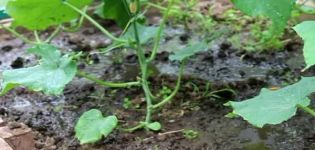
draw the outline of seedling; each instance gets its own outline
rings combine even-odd
[[[199,134],[197,131],[193,130],[186,130],[186,129],[182,131],[184,137],[190,140],[192,140],[198,138]]]
[[[207,12],[203,12],[199,11],[197,7],[200,0],[174,0],[174,4],[170,11],[170,17],[172,17],[172,21],[176,24],[183,24],[186,30],[199,31],[203,32],[201,33],[209,32],[213,31],[213,27],[216,23],[211,16],[211,11],[213,10],[209,7]],[[163,3],[166,1],[164,1],[156,3],[148,2],[148,7],[151,7],[156,8],[160,10],[165,10],[168,8],[163,7]]]
[[[168,98],[166,97],[172,93],[172,90],[166,86],[163,86],[159,93],[158,92],[157,96],[163,98],[163,99]]]
[[[123,107],[126,109],[135,109],[140,108],[140,105],[139,104],[135,104],[128,98],[124,98],[123,103]]]
[[[26,51],[36,55],[41,58],[38,64],[32,67],[3,71],[2,75],[3,79],[1,95],[5,94],[16,87],[22,86],[34,91],[40,91],[50,95],[58,95],[62,93],[66,85],[76,76],[83,77],[103,86],[117,88],[130,88],[134,86],[141,86],[146,100],[146,116],[139,121],[139,125],[125,130],[131,132],[135,130],[142,129],[157,131],[162,127],[160,123],[152,120],[152,113],[166,104],[169,103],[179,90],[184,69],[185,60],[196,53],[207,49],[207,42],[201,42],[192,44],[170,56],[170,61],[179,61],[181,64],[178,70],[179,74],[175,88],[168,96],[164,95],[162,100],[157,100],[157,97],[152,93],[148,79],[149,73],[149,66],[156,58],[165,25],[172,8],[174,0],[169,0],[167,8],[161,8],[163,17],[159,27],[149,27],[141,23],[144,15],[143,6],[153,5],[152,3],[138,0],[104,0],[102,13],[104,18],[115,20],[123,29],[122,35],[116,36],[111,33],[85,12],[93,0],[5,0],[0,2],[0,8],[5,8],[6,12],[9,16],[13,18],[13,27],[1,25],[1,28],[5,29],[25,42],[34,46]],[[120,48],[126,48],[136,53],[141,73],[139,79],[135,81],[123,83],[118,83],[101,80],[92,75],[77,68],[77,61],[80,55],[68,53],[64,54],[55,46],[49,44],[60,31],[67,32],[77,31],[82,24],[83,20],[88,21],[113,41],[113,45],[107,48],[103,53]],[[315,112],[309,108],[310,101],[307,96],[314,91],[315,77],[306,77],[297,83],[282,89],[275,91],[263,89],[260,95],[247,101],[239,102],[230,102],[226,104],[230,106],[235,110],[228,116],[241,116],[246,120],[256,126],[261,127],[267,124],[278,124],[292,117],[296,112],[297,108],[301,108],[315,117]],[[276,4],[273,0],[232,0],[236,7],[237,7],[245,13],[252,16],[263,16],[269,18],[273,23],[268,34],[269,37],[277,36],[282,33],[291,14],[291,12],[295,4],[295,0],[278,0]],[[115,129],[118,124],[118,118],[114,115],[104,117],[99,110],[93,109],[84,113],[79,119],[75,127],[76,137],[80,140],[81,144],[93,143],[108,135]],[[305,40],[304,55],[307,66],[306,70],[315,64],[314,47],[314,35],[315,21],[308,21],[298,25],[294,28],[299,35]],[[18,33],[14,28],[21,27],[33,31],[34,38],[30,39]],[[50,35],[43,40],[40,33],[49,28],[55,29]],[[153,42],[149,56],[145,56],[146,52],[144,45],[153,40]],[[197,135],[195,131],[186,131],[187,136],[194,137]]]
[[[133,105],[131,101],[127,98],[124,98],[123,105],[124,108],[127,109],[131,108]]]
[[[139,125],[125,130],[130,132],[140,129],[145,128],[149,130],[157,131],[161,129],[161,123],[151,120],[152,112],[170,102],[180,88],[184,65],[185,60],[197,52],[208,49],[205,42],[190,45],[181,51],[178,51],[170,57],[171,60],[182,62],[178,71],[179,73],[175,89],[171,91],[164,92],[163,99],[157,101],[157,97],[152,93],[148,79],[149,73],[149,66],[156,58],[165,25],[171,9],[173,5],[173,0],[169,0],[167,8],[163,12],[163,17],[159,27],[149,27],[140,23],[143,16],[142,11],[143,6],[149,5],[147,3],[143,3],[138,0],[104,0],[103,9],[102,13],[104,18],[115,20],[119,26],[123,28],[123,32],[120,36],[116,36],[111,33],[86,13],[87,8],[92,2],[92,0],[54,0],[50,1],[42,0],[7,0],[2,3],[0,7],[4,7],[9,16],[13,18],[13,27],[0,26],[15,35],[25,42],[34,46],[26,51],[41,57],[38,65],[32,67],[12,70],[7,70],[3,72],[3,79],[1,95],[5,94],[16,87],[22,86],[34,91],[41,91],[49,95],[58,95],[62,93],[65,87],[76,75],[85,78],[103,86],[115,88],[129,88],[135,86],[141,86],[143,90],[146,102],[146,115],[144,119],[139,121]],[[77,68],[77,61],[81,54],[62,54],[60,50],[55,46],[49,44],[60,31],[67,32],[72,32],[76,31],[81,27],[83,20],[87,20],[114,42],[106,51],[122,48],[126,48],[135,52],[137,56],[141,74],[137,81],[122,83],[116,83],[101,80],[92,75]],[[99,110],[93,109],[84,113],[79,119],[75,127],[76,137],[80,140],[80,144],[93,143],[110,134],[116,127],[119,121],[115,115],[104,117]],[[20,34],[14,29],[16,27],[23,27],[34,32],[34,40],[26,37]],[[48,28],[56,28],[45,40],[41,38],[40,33]],[[148,57],[144,54],[147,52],[144,45],[153,40],[153,46]],[[129,107],[130,103],[125,99],[125,107]]]

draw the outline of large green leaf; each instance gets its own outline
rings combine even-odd
[[[252,16],[262,16],[270,18],[273,22],[273,27],[272,29],[273,33],[277,34],[281,33],[284,29],[286,25],[287,22],[291,16],[291,12],[294,6],[295,0],[276,0],[278,1],[272,0],[232,0],[236,7],[246,14]]]
[[[109,116],[104,118],[99,110],[95,109],[92,109],[92,110],[85,112],[79,119],[75,127],[75,131],[76,133],[75,135],[79,140],[81,144],[92,143],[96,142],[102,138],[103,136],[106,137],[114,130],[118,123],[118,119],[114,116]]]
[[[289,119],[295,115],[297,109],[297,105],[308,106],[310,103],[310,101],[307,96],[308,96],[315,91],[315,77],[303,77],[302,80],[295,84],[291,85],[279,90],[273,91],[266,89],[262,89],[261,93],[258,96],[248,100],[240,102],[232,102],[227,103],[228,106],[232,106],[233,110],[232,115],[238,115],[242,117],[250,123],[258,127],[262,127],[266,124],[273,124],[273,125],[281,123]]]
[[[201,51],[203,51],[207,50],[207,45],[208,47],[207,43],[203,42],[198,42],[200,43],[194,43],[196,44],[189,45],[181,50],[177,51],[172,55],[170,55],[170,60],[175,60],[182,61],[187,58]]]
[[[115,20],[120,27],[124,28],[128,23],[131,18],[130,17],[128,11],[125,7],[123,1],[125,0],[103,0],[104,2],[103,9],[103,13],[102,17],[107,18],[105,19],[110,19]]]
[[[63,4],[63,0],[10,0],[7,5],[7,12],[14,20],[14,26],[22,26],[28,29],[33,30],[43,30],[52,25],[57,25],[61,23],[68,22],[78,17],[79,14],[71,9],[67,5]],[[71,4],[79,8],[81,8],[91,3],[92,0],[66,0]]]
[[[307,67],[306,65],[305,69],[306,69],[314,65],[315,63],[315,21],[306,21],[294,27],[294,30],[302,37],[305,42],[303,52]]]
[[[76,64],[72,59],[66,55],[61,57],[61,52],[56,48],[51,45],[45,44],[43,45],[38,45],[32,48],[28,49],[28,52],[41,56],[42,58],[38,65],[33,67],[18,69],[11,70],[7,70],[3,72],[3,79],[2,90],[0,94],[1,95],[5,94],[12,89],[18,86],[24,86],[32,90],[37,91],[42,91],[47,94],[57,95],[61,94],[66,84],[70,82],[74,77],[77,71]]]
[[[145,44],[150,40],[156,36],[158,29],[157,27],[153,27],[141,25],[142,24],[137,23],[137,28],[139,36],[140,42],[141,44]],[[131,25],[126,32],[122,37],[122,39],[128,40],[131,41],[135,41],[135,31],[133,25]]]

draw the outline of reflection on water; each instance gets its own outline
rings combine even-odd
[[[266,145],[264,142],[258,142],[260,143],[249,144],[245,145],[244,148],[246,150],[270,150]]]
[[[265,127],[261,129],[249,128],[245,129],[240,132],[239,137],[244,143],[244,149],[247,150],[269,150],[269,149],[267,145],[273,145],[274,141],[275,141],[274,136],[270,135],[271,129],[267,127]]]

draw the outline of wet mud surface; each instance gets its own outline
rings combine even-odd
[[[289,43],[283,51],[272,51],[257,53],[251,53],[236,49],[222,38],[214,41],[207,51],[199,53],[190,59],[186,65],[184,79],[181,89],[172,102],[154,114],[153,119],[160,122],[163,126],[162,131],[155,133],[141,130],[133,133],[124,133],[121,129],[133,126],[145,116],[145,104],[141,88],[137,87],[126,89],[117,89],[101,87],[81,78],[77,78],[68,85],[63,95],[57,97],[49,96],[19,88],[0,98],[0,116],[5,120],[23,122],[33,129],[36,139],[36,148],[48,150],[59,149],[57,150],[98,149],[136,150],[151,149],[172,150],[176,149],[185,150],[276,150],[302,150],[315,149],[315,119],[300,111],[295,118],[276,126],[267,126],[262,129],[255,128],[240,118],[231,119],[224,116],[232,110],[222,105],[229,100],[243,100],[257,95],[262,87],[281,87],[297,81],[303,75],[313,74],[312,72],[304,73],[300,71],[304,66],[300,42]],[[136,56],[132,53],[114,53],[108,54],[95,54],[83,57],[79,67],[104,79],[114,81],[134,81],[139,74]],[[159,89],[166,87],[171,89],[175,86],[179,63],[168,61],[168,56],[174,51],[174,47],[183,47],[187,42],[187,38],[196,40],[200,37],[188,37],[183,29],[170,29],[163,42],[156,60],[152,65],[150,82],[155,94],[160,93]],[[120,123],[120,128],[108,137],[93,145],[80,146],[79,142],[74,137],[74,124],[82,113],[93,108],[98,108],[106,115],[114,114],[118,116]],[[82,53],[94,52],[96,49],[108,46],[112,42],[105,38],[95,28],[85,27],[81,32],[61,35],[52,42],[65,51],[74,50],[86,50]],[[34,56],[25,53],[27,45],[4,32],[0,32],[0,70],[31,66],[36,63]],[[185,137],[181,131],[185,129],[198,132],[197,138],[191,139]],[[123,107],[125,97],[136,107],[127,109]],[[235,93],[228,91],[214,92],[223,89],[232,89]],[[87,66],[87,62],[94,63]],[[120,56],[124,59],[115,59]]]

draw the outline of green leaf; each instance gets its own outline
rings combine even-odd
[[[273,25],[272,30],[274,34],[281,34],[286,26],[287,22],[291,16],[291,10],[292,12],[294,6],[295,0],[277,0],[276,2],[273,0],[232,0],[236,7],[246,14],[252,16],[262,16],[270,18],[273,22]]]
[[[309,95],[315,91],[315,77],[304,77],[298,83],[291,85],[279,90],[273,91],[266,89],[262,89],[261,93],[257,96],[248,100],[240,102],[231,102],[227,103],[234,109],[232,113],[242,117],[250,123],[258,127],[262,127],[266,124],[279,124],[291,118],[296,114],[297,106],[299,104],[306,107],[310,104],[310,100],[308,98]]]
[[[124,5],[123,0],[103,0],[104,2],[103,9],[103,13],[102,17],[106,19],[111,19],[115,21],[120,27],[125,28],[125,27],[128,23],[130,19],[131,19],[127,10]],[[129,7],[128,5],[127,7]]]
[[[9,17],[5,12],[4,8],[1,8],[0,6],[0,20],[4,19]],[[1,30],[1,26],[0,28]]]
[[[106,48],[101,50],[102,52],[106,53],[115,49],[123,47],[132,47],[132,44],[136,42],[135,39],[135,31],[133,26],[131,25],[124,34],[121,38],[130,42],[124,43],[114,42],[114,43]],[[158,31],[158,28],[156,27],[150,27],[142,25],[138,23],[137,24],[137,28],[139,36],[140,44],[146,44],[152,39],[155,37]]]
[[[304,22],[303,22],[294,27],[294,30],[302,37],[305,42],[303,50],[303,52],[307,67],[306,65],[305,69],[307,69],[315,64],[315,21],[306,21]]]
[[[145,44],[150,40],[155,37],[158,31],[158,28],[156,27],[151,27],[142,25],[138,23],[137,24],[137,28],[140,40],[141,45],[142,44]],[[135,31],[133,26],[131,25],[126,32],[122,37],[122,39],[123,39],[131,41],[135,41]]]
[[[61,56],[61,52],[55,47],[47,44],[38,45],[32,48],[28,49],[28,52],[41,56],[41,60],[37,66],[26,68],[10,70],[3,71],[3,83],[2,90],[0,94],[3,95],[12,89],[18,86],[24,86],[32,90],[37,91],[42,91],[47,94],[57,95],[61,94],[66,84],[68,84],[74,77],[77,71],[76,64],[70,57],[66,56]]]
[[[161,128],[161,124],[158,122],[155,122],[148,124],[145,126],[151,130],[155,131],[159,131]]]
[[[81,144],[93,143],[96,142],[102,138],[103,136],[106,137],[115,129],[118,123],[118,119],[114,116],[109,116],[104,118],[99,110],[95,109],[93,109],[84,113],[79,119],[75,127],[75,131],[76,133],[75,135],[79,140]]]
[[[3,10],[6,6],[9,0],[1,0],[0,3],[0,10]]]
[[[311,14],[315,14],[315,8],[313,7],[301,5],[302,6],[298,6],[298,8],[301,12],[302,13]]]
[[[79,14],[73,10],[63,3],[63,0],[10,0],[7,5],[7,12],[14,20],[14,26],[22,26],[28,29],[33,30],[43,30],[50,26],[59,24],[70,21],[77,18]],[[91,3],[92,0],[67,0],[67,2],[79,8],[81,8]]]
[[[189,45],[183,49],[175,52],[173,55],[170,55],[169,59],[173,61],[175,60],[182,61],[187,58],[199,52],[207,50],[208,45],[206,44],[208,43],[202,42],[198,42],[200,43],[196,43],[192,45]]]

